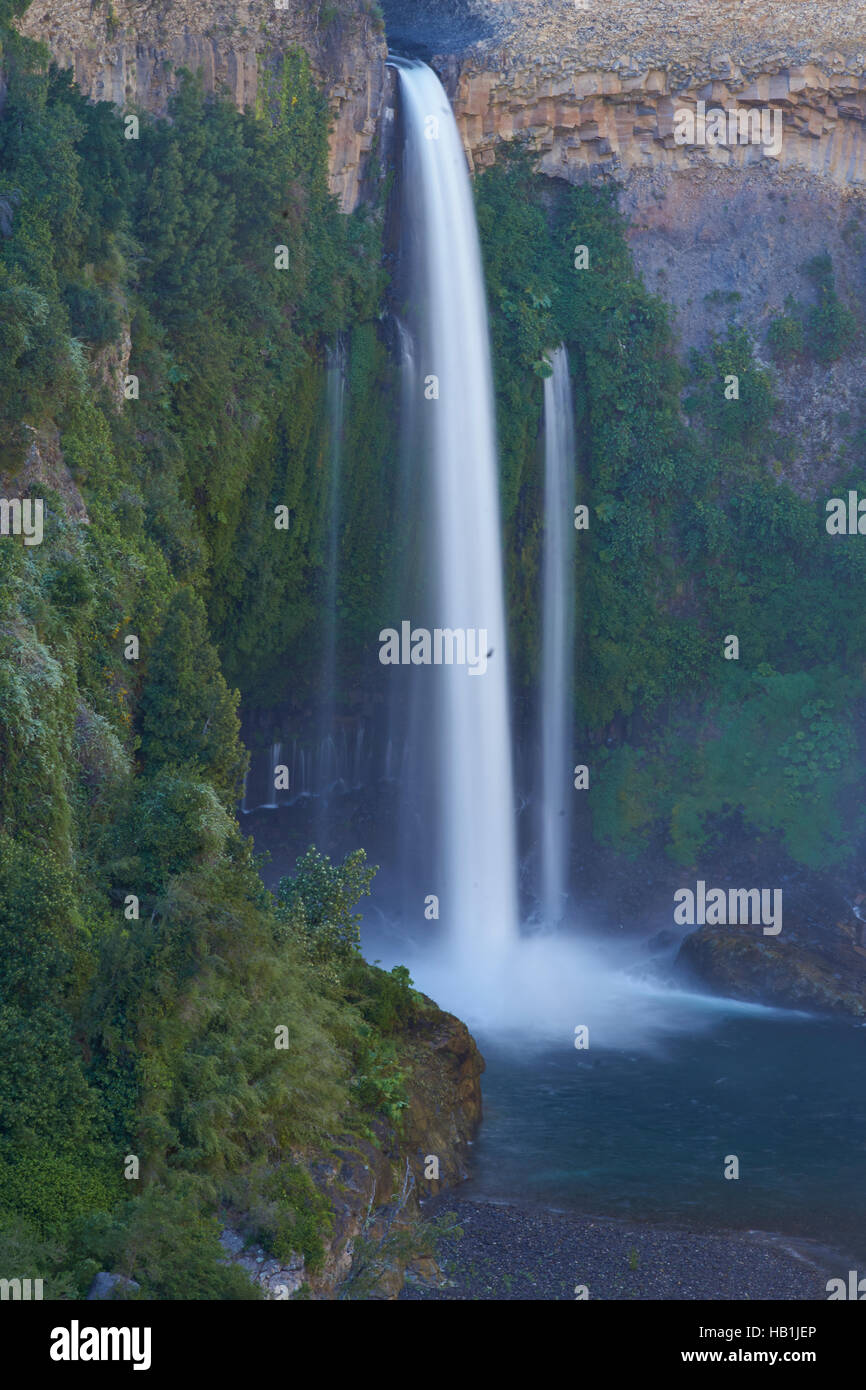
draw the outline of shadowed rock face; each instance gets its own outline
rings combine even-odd
[[[390,1252],[385,1241],[396,1232],[411,1233],[419,1218],[421,1202],[461,1183],[469,1176],[469,1148],[481,1119],[481,1076],[485,1063],[465,1025],[424,997],[411,1024],[397,1038],[404,1074],[408,1104],[401,1127],[380,1117],[372,1123],[376,1136],[345,1135],[325,1153],[302,1155],[318,1189],[329,1198],[333,1225],[324,1240],[324,1261],[317,1271],[306,1270],[303,1257],[295,1254],[286,1263],[269,1256],[261,1246],[247,1244],[243,1230],[225,1229],[220,1238],[229,1260],[242,1266],[268,1299],[287,1298],[308,1283],[313,1299],[343,1298],[370,1251],[374,1250],[372,1285],[366,1297],[395,1298],[402,1286],[406,1263],[411,1257],[411,1242],[402,1253],[398,1242]],[[434,1277],[437,1268],[430,1258],[415,1262],[419,1272]],[[438,1160],[438,1178],[427,1177],[430,1157]],[[243,1213],[234,1214],[243,1225]]]
[[[392,51],[409,56],[428,58],[436,53],[461,51],[470,45],[492,36],[494,27],[472,0],[382,0],[389,45]]]

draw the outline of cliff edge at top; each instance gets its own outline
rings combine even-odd
[[[837,184],[866,182],[866,10],[858,0],[839,3],[766,3],[762,0],[729,0],[712,6],[693,0],[592,0],[592,11],[584,0],[477,0],[478,12],[494,16],[496,36],[478,41],[458,56],[441,50],[435,62],[446,81],[472,163],[491,164],[498,140],[523,136],[539,152],[544,172],[574,180],[648,167],[687,168],[697,162],[745,166],[770,159],[778,169],[796,167],[827,176]],[[707,107],[779,111],[783,134],[780,150],[769,152],[758,142],[692,148],[675,143],[674,112],[702,101]]]
[[[560,60],[609,66],[625,54],[642,60],[679,64],[685,74],[696,75],[709,56],[726,50],[744,71],[756,73],[781,54],[788,60],[807,61],[834,49],[866,49],[866,11],[859,0],[714,0],[552,0],[468,0],[463,7],[478,27],[492,31],[473,46],[476,58],[487,53],[492,63]],[[447,0],[397,0],[386,0],[386,9],[411,4],[439,8],[447,13]]]
[[[278,67],[281,54],[295,46],[306,50],[316,77],[327,92],[334,118],[330,141],[330,184],[344,211],[351,211],[362,197],[368,158],[381,125],[387,95],[386,48],[383,23],[375,0],[282,0],[280,9],[272,0],[159,0],[155,5],[133,0],[35,0],[18,23],[21,33],[45,43],[60,66],[73,68],[76,83],[93,100],[109,100],[122,107],[137,106],[162,115],[178,82],[179,69],[201,70],[206,90],[225,89],[239,107],[255,105],[263,68]]]

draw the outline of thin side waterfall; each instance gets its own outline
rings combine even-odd
[[[337,601],[339,561],[339,538],[346,372],[345,367],[345,346],[339,337],[334,347],[328,349],[326,360],[326,399],[329,473],[328,518],[328,541],[326,555],[325,598],[325,637],[322,672],[322,699],[320,708],[321,736],[323,741],[331,736],[336,710],[336,672],[338,637]],[[326,829],[327,801],[324,795],[319,805],[318,819],[320,836]]]
[[[575,446],[574,413],[567,352],[562,345],[548,355],[553,374],[544,380],[545,481],[544,494],[543,618],[542,675],[540,701],[542,781],[540,807],[541,871],[541,902],[545,923],[555,925],[563,918],[568,890],[568,858],[571,798],[573,794],[571,749],[574,651],[574,540]]]
[[[428,594],[435,627],[485,633],[486,669],[471,674],[468,664],[436,665],[418,672],[418,680],[428,679],[434,707],[430,730],[432,764],[436,781],[441,886],[430,889],[440,896],[440,913],[452,945],[486,958],[517,940],[518,933],[516,849],[497,463],[491,363],[480,250],[467,161],[446,94],[432,70],[423,63],[398,60],[405,139],[403,194],[410,246],[409,286],[412,332],[417,345],[419,383],[424,395],[417,408],[431,476],[429,525],[432,557]]]
[[[277,809],[278,805],[277,798],[275,769],[281,764],[282,754],[282,743],[276,742],[272,745],[271,756],[270,799],[265,805],[265,809]]]

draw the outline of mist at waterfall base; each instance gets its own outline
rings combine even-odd
[[[420,626],[487,629],[491,654],[486,673],[472,678],[465,667],[391,667],[387,738],[325,739],[314,757],[281,750],[292,771],[292,793],[264,803],[251,793],[247,809],[257,848],[272,852],[264,877],[272,886],[313,840],[336,860],[362,844],[379,872],[363,909],[362,951],[386,968],[406,964],[418,988],[468,1024],[486,1057],[485,1113],[467,1193],[609,1214],[778,1231],[866,1255],[866,1192],[861,1177],[866,1126],[855,1089],[866,1062],[866,1029],[700,994],[672,978],[672,947],[654,954],[646,945],[667,921],[591,922],[581,900],[579,859],[592,849],[576,844],[568,813],[573,758],[569,677],[573,616],[565,599],[574,536],[570,533],[575,454],[565,353],[551,346],[552,377],[545,382],[545,536],[539,718],[534,740],[537,779],[513,772],[492,383],[480,257],[466,161],[446,96],[430,68],[401,61],[399,69],[404,146],[401,258],[409,287],[398,326],[403,362],[403,474],[398,481],[415,571],[406,577],[404,608],[393,616]],[[722,1170],[727,1154],[740,1155],[744,1180],[726,1183]],[[424,405],[424,381],[435,371],[440,396]],[[589,1048],[574,1046],[578,1028],[588,1029]],[[424,912],[432,894],[439,900],[435,917]]]

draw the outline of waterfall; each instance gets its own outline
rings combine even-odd
[[[401,834],[413,854],[403,860],[407,907],[395,920],[400,932],[374,944],[378,959],[408,965],[422,990],[483,1034],[495,1033],[509,1044],[569,1047],[579,1026],[590,1028],[594,1047],[652,1045],[655,1035],[693,1024],[696,1013],[716,1006],[696,997],[673,993],[646,974],[646,958],[626,941],[598,945],[567,930],[522,934],[518,930],[515,812],[508,697],[506,637],[491,365],[480,253],[466,159],[445,93],[426,64],[397,59],[404,140],[398,293],[403,369],[403,467],[397,498],[407,506],[397,534],[404,569],[390,626],[404,633],[399,666],[385,665],[392,711],[402,708],[402,725],[392,720],[393,747],[405,730],[398,796]],[[571,803],[573,658],[577,609],[572,562],[575,443],[565,351],[552,353],[553,375],[545,385],[546,459],[541,764],[536,777],[543,789],[543,893],[548,920],[561,920],[567,891],[568,808]],[[427,665],[420,620],[429,628],[486,629],[490,654],[484,674],[470,675],[466,665]],[[425,898],[439,898],[438,927],[427,920]]]
[[[429,734],[435,782],[440,881],[433,890],[440,896],[441,916],[452,945],[480,947],[483,955],[517,939],[517,886],[512,765],[508,699],[506,633],[492,375],[480,250],[466,158],[446,94],[432,70],[423,63],[398,60],[405,142],[403,181],[404,219],[409,246],[408,287],[410,326],[417,349],[417,375],[422,397],[416,408],[430,479],[428,602],[436,627],[486,631],[489,656],[485,672],[470,675],[467,665],[440,665],[417,669],[417,683],[428,682],[433,714]],[[400,613],[399,619],[415,619],[414,613]]]
[[[270,800],[264,805],[268,809],[277,809],[278,805],[277,799],[276,782],[276,767],[281,764],[282,754],[282,744],[276,741],[272,746],[271,753]]]
[[[337,594],[339,559],[339,530],[346,372],[345,367],[345,346],[339,337],[334,347],[326,349],[326,401],[328,456],[328,539],[326,557],[325,591],[326,623],[323,669],[324,708],[332,714],[335,691],[337,636]]]
[[[339,538],[346,372],[345,363],[345,347],[342,337],[338,337],[335,346],[326,351],[326,397],[328,456],[328,539],[326,555],[325,592],[325,637],[322,670],[322,701],[320,709],[320,732],[323,743],[331,736],[336,710],[336,675],[338,630],[337,607],[339,560]],[[327,798],[323,796],[318,807],[319,834],[324,836],[327,826]],[[325,784],[326,772],[322,772],[321,781]]]
[[[540,696],[541,756],[540,838],[541,842],[541,899],[545,924],[554,926],[563,916],[568,887],[568,854],[571,798],[573,794],[571,776],[571,748],[574,650],[574,538],[575,446],[573,405],[566,348],[561,346],[548,355],[553,374],[544,380],[544,430],[545,446],[542,679]]]

